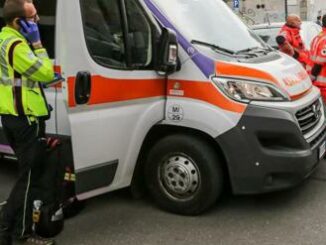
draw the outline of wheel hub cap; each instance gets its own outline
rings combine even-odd
[[[183,197],[187,197],[193,195],[198,188],[199,184],[199,174],[195,164],[191,159],[184,156],[173,156],[163,163],[161,169],[161,180],[164,187],[168,192],[174,196]]]

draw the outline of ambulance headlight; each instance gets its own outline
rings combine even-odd
[[[265,83],[235,79],[230,79],[214,77],[212,79],[215,84],[229,97],[235,100],[247,103],[251,101],[289,101],[289,97],[283,92],[279,89],[273,85]]]

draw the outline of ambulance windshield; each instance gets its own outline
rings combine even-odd
[[[254,34],[249,29],[232,11],[222,0],[154,0],[159,9],[172,23],[178,31],[184,35],[188,41],[194,40],[224,48],[224,49],[235,53],[239,51],[252,49],[255,48],[265,48],[266,46],[261,39],[260,39]]]

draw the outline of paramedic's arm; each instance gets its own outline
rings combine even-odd
[[[326,57],[325,55],[325,59],[324,61],[322,60],[317,61],[319,62],[314,62],[313,67],[312,65],[311,75],[315,77],[313,78],[317,78],[320,74],[324,66],[326,66]],[[323,58],[321,57],[319,56],[319,58]]]
[[[311,74],[315,77],[319,76],[320,73],[322,69],[322,65],[318,64],[314,64],[314,65],[311,71]]]
[[[279,47],[280,51],[281,51],[295,58],[294,56],[296,55],[296,54],[293,48],[283,35],[280,35],[276,37],[276,41]]]
[[[318,62],[315,63],[312,69],[311,74],[316,77],[319,75],[322,70],[323,67],[326,66],[326,54],[323,53],[324,49],[325,51],[326,49],[326,41],[322,48],[319,49],[323,50],[322,52],[321,50],[322,54],[321,52],[318,57],[319,58]]]
[[[35,49],[34,52],[31,50],[27,43],[21,42],[15,47],[13,57],[14,55],[14,60],[13,64],[14,68],[17,72],[30,79],[34,81],[47,82],[54,80],[54,74],[53,65],[51,60],[48,56],[46,49],[45,50],[39,42],[38,46],[33,45]]]

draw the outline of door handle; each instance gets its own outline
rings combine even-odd
[[[75,100],[78,105],[87,104],[89,101],[91,93],[91,76],[90,72],[86,71],[81,71],[77,73],[77,74],[75,82]]]

